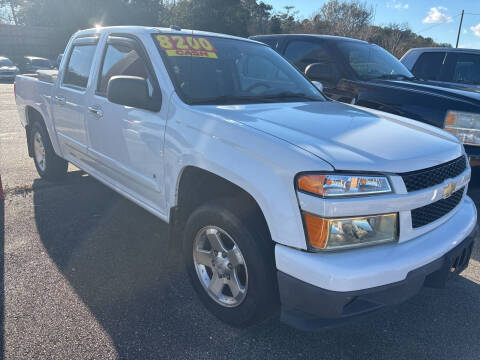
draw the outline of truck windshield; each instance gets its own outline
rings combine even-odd
[[[348,41],[340,42],[337,46],[348,64],[360,79],[364,80],[381,79],[414,79],[414,77],[403,64],[387,51],[377,45]]]
[[[177,92],[184,102],[193,105],[215,104],[215,105],[306,101],[325,101],[323,95],[299,72],[278,54],[267,46],[245,41],[215,37],[161,34],[154,36]]]

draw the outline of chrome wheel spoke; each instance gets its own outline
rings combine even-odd
[[[210,281],[208,288],[217,298],[221,296],[225,283],[224,282],[222,278],[221,280],[216,272],[215,271]]]
[[[225,251],[222,240],[221,239],[220,232],[217,230],[213,228],[206,230],[206,235],[211,246],[214,250],[218,252],[222,252]]]
[[[196,249],[195,256],[196,261],[200,264],[210,267],[212,267],[212,263],[213,259],[212,253],[209,251],[204,250],[200,249]]]
[[[232,276],[227,282],[228,287],[229,287],[232,294],[235,299],[237,299],[244,295],[245,289],[242,285],[241,285],[236,276]]]
[[[233,267],[235,267],[239,265],[243,265],[244,264],[244,260],[241,252],[239,248],[235,245],[234,245],[232,249],[227,252],[227,256],[229,260]]]

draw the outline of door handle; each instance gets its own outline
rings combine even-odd
[[[102,117],[103,115],[103,111],[99,108],[91,106],[87,108],[89,113],[94,115],[98,118]]]
[[[57,102],[59,104],[64,104],[66,103],[66,99],[65,96],[56,95],[54,98],[55,102]]]

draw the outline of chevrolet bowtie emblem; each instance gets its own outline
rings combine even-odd
[[[454,191],[456,188],[456,183],[454,182],[452,182],[448,184],[443,188],[442,193],[443,198],[445,199],[451,196]]]

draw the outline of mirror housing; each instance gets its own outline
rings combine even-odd
[[[338,79],[337,74],[338,72],[336,68],[333,64],[325,63],[314,63],[309,65],[305,69],[305,75],[312,81],[320,81],[326,83],[335,83]]]
[[[110,102],[121,105],[154,111],[158,111],[159,106],[152,106],[151,97],[150,99],[147,81],[143,77],[127,76],[113,76],[109,81],[107,87],[107,98]]]
[[[312,81],[313,85],[321,92],[323,92],[324,88],[322,83],[318,81]]]

